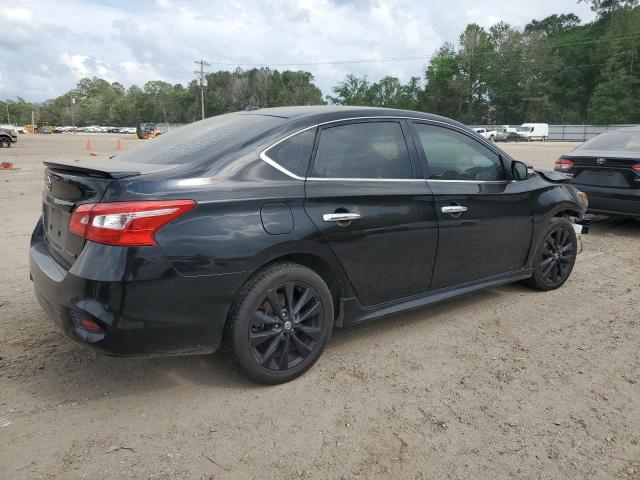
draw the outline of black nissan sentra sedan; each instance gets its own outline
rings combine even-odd
[[[573,177],[573,183],[588,195],[590,213],[621,217],[633,217],[640,218],[640,127],[627,127],[603,133],[589,140],[572,151],[560,157],[556,163],[556,170],[567,173]]]
[[[568,177],[556,172],[535,172],[461,124],[445,118],[417,112],[359,107],[286,107],[221,115],[186,126],[109,159],[46,162],[43,214],[33,233],[30,250],[30,267],[36,294],[43,309],[74,339],[111,355],[136,355],[211,352],[221,347],[238,366],[256,380],[273,384],[290,380],[310,368],[321,354],[334,328],[351,325],[493,286],[523,280],[542,291],[558,288],[570,276],[576,256],[576,230],[586,207],[586,196],[567,183]]]

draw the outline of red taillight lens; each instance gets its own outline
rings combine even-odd
[[[574,164],[574,162],[570,160],[564,159],[558,159],[555,163],[555,170],[560,171],[565,171],[570,169]]]
[[[84,328],[88,330],[96,332],[100,332],[102,330],[100,326],[94,321],[90,319],[86,319],[84,318],[79,320],[80,325]]]
[[[96,204],[84,204],[77,207],[72,216],[69,225],[69,231],[79,236],[84,237],[90,218],[90,214],[91,210]]]
[[[637,172],[640,172],[640,163],[635,163],[637,164],[632,165],[632,169]]]
[[[120,202],[89,204],[80,205],[74,212],[69,224],[69,230],[73,233],[95,242],[111,245],[124,246],[148,246],[157,245],[154,234],[162,227],[193,208],[197,203],[192,200],[168,200],[160,201]]]

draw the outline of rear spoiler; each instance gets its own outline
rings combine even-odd
[[[534,171],[548,181],[555,183],[570,183],[574,180],[572,177],[561,172],[546,170],[536,170]]]
[[[118,179],[163,171],[170,170],[178,166],[176,165],[169,165],[127,162],[123,162],[113,158],[98,159],[87,160],[67,160],[45,161],[43,163],[47,168],[58,170],[79,173],[94,177],[105,178]]]

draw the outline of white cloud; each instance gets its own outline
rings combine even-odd
[[[487,27],[500,19],[521,27],[534,18],[542,18],[553,13],[576,13],[587,21],[594,18],[587,5],[570,0],[539,0],[525,3],[500,0],[421,1],[417,0],[245,0],[241,2],[195,0],[186,5],[169,0],[147,0],[133,4],[124,0],[94,2],[75,0],[40,0],[34,3],[20,0],[0,0],[0,70],[3,74],[0,86],[0,98],[20,96],[34,100],[41,100],[61,94],[74,87],[79,77],[96,75],[126,85],[139,84],[155,79],[184,83],[193,78],[194,60],[202,58],[212,63],[210,69],[233,69],[238,64],[303,63],[430,55],[445,41],[455,42],[467,23],[474,22]],[[405,81],[412,76],[421,76],[427,59],[399,62],[320,65],[299,67],[313,73],[318,84],[325,94],[348,73],[365,75],[374,80],[384,75],[395,75]]]

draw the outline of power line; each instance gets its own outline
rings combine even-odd
[[[194,71],[195,75],[199,75],[199,80],[201,92],[201,106],[202,120],[206,119],[205,118],[204,101],[204,89],[206,81],[205,75],[209,74],[209,72],[205,72],[204,67],[211,65],[202,59],[194,62],[200,65],[200,70]]]
[[[224,66],[249,67],[288,67],[321,66],[359,64],[380,63],[410,61],[423,60],[431,58],[435,54],[418,54],[416,55],[371,59],[338,60],[334,61],[302,62],[284,63],[253,63],[213,62],[213,65]],[[621,35],[580,41],[560,43],[549,42],[542,46],[546,48],[553,48],[564,47],[609,41],[616,41],[640,39],[640,35]],[[495,55],[495,51],[485,52],[475,54],[476,57]]]

